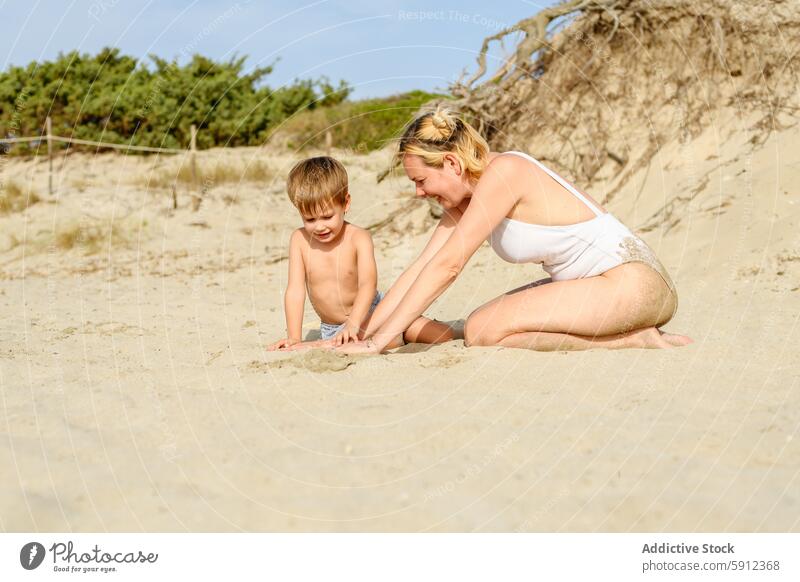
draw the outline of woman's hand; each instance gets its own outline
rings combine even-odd
[[[354,354],[379,354],[381,351],[372,339],[367,339],[367,340],[351,342],[338,347],[334,349],[337,353]]]

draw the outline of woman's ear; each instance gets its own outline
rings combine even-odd
[[[453,154],[449,153],[444,155],[444,161],[447,166],[450,167],[457,176],[461,176],[463,171],[460,160]]]

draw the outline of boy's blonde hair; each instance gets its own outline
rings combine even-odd
[[[322,211],[334,204],[344,206],[348,192],[348,177],[344,166],[336,160],[328,156],[320,156],[306,159],[299,162],[290,171],[287,182],[287,190],[289,198],[295,207],[304,215],[313,215]]]
[[[453,154],[461,161],[462,167],[472,179],[478,180],[486,168],[489,150],[489,145],[477,130],[459,116],[444,108],[438,107],[434,110],[420,115],[409,124],[401,137],[395,159],[395,163],[401,163],[404,154],[420,155],[426,165],[441,168],[446,154]]]

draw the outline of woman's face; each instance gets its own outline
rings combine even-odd
[[[403,165],[407,176],[416,184],[416,195],[422,197],[431,197],[436,199],[443,208],[447,209],[456,207],[467,197],[471,195],[470,183],[457,157],[449,153],[445,156],[443,166],[439,168],[428,166],[421,157],[413,154],[404,154],[403,159]]]

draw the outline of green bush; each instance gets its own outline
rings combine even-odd
[[[0,75],[0,136],[34,136],[42,133],[45,117],[52,117],[53,134],[92,140],[161,147],[184,148],[189,144],[191,123],[198,126],[198,148],[263,144],[271,129],[299,111],[336,106],[346,99],[351,90],[343,81],[336,87],[327,79],[299,81],[274,91],[262,82],[273,71],[271,66],[257,68],[244,74],[245,57],[217,62],[197,54],[184,66],[151,55],[149,66],[130,56],[121,55],[118,49],[106,48],[94,56],[73,51],[59,56],[56,60],[11,67]],[[38,144],[20,145],[10,147],[10,153],[30,153],[37,150]]]
[[[423,104],[436,99],[444,99],[448,96],[417,90],[385,98],[379,98],[356,101],[344,101],[333,106],[300,111],[275,130],[287,136],[287,143],[290,148],[302,149],[309,147],[324,147],[326,143],[325,133],[330,131],[334,147],[347,148],[359,151],[369,151],[380,148],[397,136]]]

